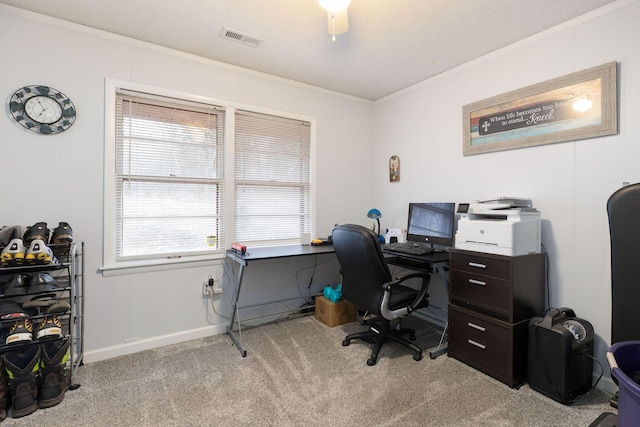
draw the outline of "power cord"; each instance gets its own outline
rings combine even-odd
[[[541,246],[544,252],[545,256],[545,276],[546,298],[546,307],[551,308],[550,299],[550,282],[549,278],[550,262],[548,253],[546,249],[542,243]]]
[[[306,304],[312,303],[311,287],[314,279],[317,267],[332,261],[334,260],[331,258],[319,263],[317,259],[319,255],[314,255],[314,263],[312,266],[300,268],[300,269],[296,271],[296,280],[299,293],[301,297],[306,299]],[[300,286],[301,279],[300,277],[300,273],[310,269],[312,269],[311,276],[307,285],[306,296],[304,290]]]

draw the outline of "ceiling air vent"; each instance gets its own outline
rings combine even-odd
[[[234,41],[248,45],[256,48],[262,45],[263,42],[264,41],[256,37],[245,34],[241,32],[223,27],[220,36],[221,38]]]

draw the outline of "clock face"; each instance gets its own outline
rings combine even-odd
[[[43,124],[51,124],[57,122],[62,116],[62,106],[54,99],[44,96],[35,96],[28,99],[24,102],[24,112],[35,122]]]
[[[29,131],[40,134],[54,134],[62,132],[66,130],[75,122],[76,114],[75,108],[71,100],[59,91],[50,87],[39,85],[29,86],[18,89],[12,96],[10,100],[9,107],[11,114],[15,121]]]

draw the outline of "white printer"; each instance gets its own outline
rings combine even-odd
[[[467,213],[462,215],[458,222],[458,226],[455,238],[455,248],[509,256],[515,256],[541,252],[541,229],[540,212],[533,208],[531,200],[519,198],[502,196],[488,199],[483,199],[469,205]]]

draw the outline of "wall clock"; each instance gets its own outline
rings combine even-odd
[[[9,103],[9,109],[14,120],[26,129],[34,133],[47,135],[60,133],[70,128],[75,121],[76,117],[76,113],[75,106],[68,97],[61,92],[51,87],[40,85],[32,85],[23,87],[15,91],[11,97]]]

